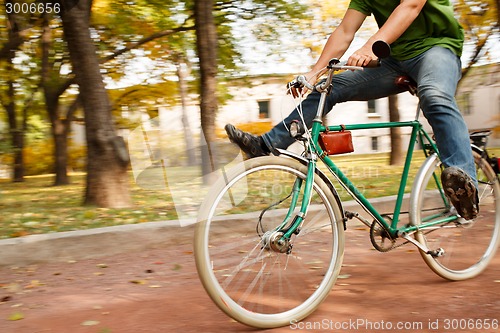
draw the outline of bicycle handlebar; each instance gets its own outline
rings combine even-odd
[[[372,48],[374,53],[378,58],[370,61],[366,66],[350,66],[345,64],[348,62],[341,62],[335,58],[331,59],[327,67],[327,79],[322,83],[315,85],[310,84],[304,74],[297,76],[295,80],[289,83],[289,87],[293,87],[298,88],[305,87],[311,91],[316,90],[319,92],[325,92],[331,84],[334,72],[338,70],[364,70],[364,68],[373,68],[377,67],[381,65],[381,59],[389,56],[391,51],[389,46],[386,42],[382,41],[378,41],[374,43]]]
[[[334,58],[330,60],[328,67],[327,65],[328,71],[327,80],[325,80],[329,83],[323,86],[327,87],[331,82],[331,78],[334,72],[338,70],[364,70],[364,68],[372,68],[380,66],[380,59],[372,60],[368,65],[364,66],[352,66],[346,65],[347,61],[340,62],[338,59]],[[296,77],[295,81],[296,87],[305,87],[312,91],[315,89],[321,92],[323,84],[315,86],[309,83],[304,75],[300,75]]]

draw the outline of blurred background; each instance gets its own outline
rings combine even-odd
[[[294,75],[305,72],[314,62],[331,32],[340,22],[349,1],[275,0],[75,0],[69,1],[1,0],[0,43],[0,239],[30,234],[179,218],[179,206],[186,212],[196,212],[196,206],[189,205],[193,197],[221,166],[238,159],[239,152],[225,140],[223,127],[228,121],[256,134],[264,133],[291,111],[295,101],[286,96],[285,85]],[[496,128],[500,112],[500,49],[498,0],[479,1],[455,0],[455,12],[466,32],[466,47],[462,59],[464,75],[456,97],[470,129]],[[382,121],[398,118],[405,121],[414,117],[417,100],[407,93],[396,97],[374,101],[346,103],[328,121],[340,123]],[[395,133],[402,139],[394,140],[387,129],[356,134],[354,141],[357,156],[377,154],[383,165],[398,164],[406,133]],[[351,50],[361,45],[377,27],[370,17],[355,39]],[[353,167],[352,173],[365,173],[366,163],[361,161],[359,170]]]

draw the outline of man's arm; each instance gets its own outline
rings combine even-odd
[[[337,58],[340,59],[344,54],[350,45],[356,33],[363,23],[367,16],[359,11],[352,9],[348,9],[345,14],[343,19],[340,24],[329,37],[318,60],[310,72],[316,72],[327,66],[328,62],[333,58]]]
[[[427,0],[403,0],[395,9],[384,24],[367,42],[363,47],[351,55],[348,61],[348,65],[359,66],[367,65],[371,60],[376,58],[373,54],[372,49],[371,49],[374,42],[378,40],[382,40],[390,44],[397,40],[408,28],[420,13]]]
[[[324,69],[332,58],[341,58],[350,45],[353,39],[355,34],[366,18],[366,15],[354,9],[348,9],[345,14],[343,19],[340,24],[329,37],[317,62],[309,72],[304,75],[310,84],[314,85],[320,76],[324,73]],[[308,89],[292,88],[290,93],[295,97],[304,94]]]

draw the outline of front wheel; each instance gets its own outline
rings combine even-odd
[[[250,326],[261,328],[270,328],[289,325],[304,318],[314,311],[330,292],[340,271],[344,247],[344,234],[341,210],[329,186],[317,175],[314,180],[312,197],[308,212],[298,234],[291,237],[289,243],[279,243],[280,235],[276,231],[286,218],[290,207],[300,207],[308,167],[292,159],[271,156],[251,159],[236,166],[213,186],[201,208],[195,235],[195,259],[200,278],[208,294],[218,307],[235,320]],[[297,208],[291,218],[297,214]]]
[[[415,233],[415,239],[426,246],[431,250],[439,252],[443,250],[444,254],[437,256],[430,255],[421,250],[421,254],[427,265],[436,273],[443,278],[451,280],[465,280],[476,276],[482,272],[493,258],[500,242],[500,186],[497,176],[488,163],[478,154],[474,152],[474,157],[477,171],[479,203],[479,215],[473,220],[467,221],[461,218],[455,219],[449,222],[421,229]],[[441,172],[441,164],[436,155],[432,155],[422,167],[417,176],[412,193],[412,201],[410,207],[410,213],[411,223],[416,226],[428,225],[435,221],[445,218],[449,215],[451,205],[444,195],[440,184]]]

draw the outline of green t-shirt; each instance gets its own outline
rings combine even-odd
[[[398,60],[405,60],[416,56],[424,52],[434,46],[442,46],[450,49],[459,56],[461,56],[464,39],[464,35],[463,30],[459,23],[454,16],[453,7],[448,0],[428,0],[420,13],[415,20],[409,27],[395,42],[391,44],[391,55]],[[383,25],[394,10],[400,4],[400,0],[351,0],[349,8],[354,9],[366,15],[373,15],[379,27]]]

